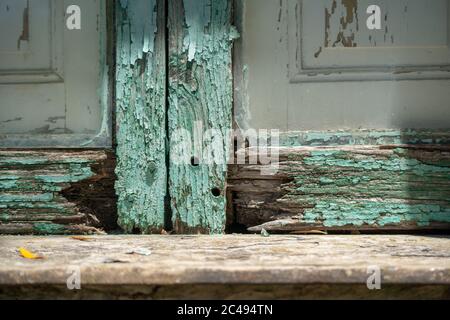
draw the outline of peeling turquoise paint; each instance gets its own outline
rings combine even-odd
[[[119,224],[128,232],[139,230],[146,233],[159,232],[169,220],[165,208],[166,190],[170,192],[174,226],[177,232],[191,232],[204,231],[214,233],[223,233],[225,225],[225,183],[229,141],[224,131],[231,129],[232,93],[231,70],[231,52],[232,40],[238,36],[236,29],[231,26],[231,2],[226,0],[175,0],[169,2],[169,20],[168,24],[169,52],[168,75],[165,66],[165,40],[164,1],[139,0],[135,1],[120,1],[117,6],[117,122],[118,162],[116,171],[118,178],[116,189],[119,199]],[[178,129],[186,129],[192,133],[195,121],[203,121],[204,129],[213,128],[219,129],[224,135],[222,141],[212,143],[213,138],[206,139],[204,147],[211,148],[209,155],[225,158],[220,165],[192,167],[190,163],[184,166],[170,161],[168,181],[166,145],[172,158],[178,140],[169,136]],[[169,77],[169,100],[166,131],[165,77]],[[184,154],[191,155],[194,150],[183,150]],[[221,195],[214,195],[216,188]]]
[[[231,27],[231,0],[175,0],[169,2],[169,103],[168,116],[170,140],[169,144],[171,160],[170,165],[169,185],[174,228],[178,233],[204,233],[219,234],[225,232],[225,209],[226,203],[225,194],[227,164],[229,155],[230,141],[228,134],[232,126],[232,88],[231,57],[232,41],[238,36],[235,28]],[[200,136],[210,129],[215,129],[217,133],[214,137],[205,136],[197,142],[201,147],[200,155],[194,144],[184,145],[181,138],[172,134],[181,129],[187,130],[193,139],[195,123],[201,123]],[[200,161],[199,166],[192,166],[189,161],[181,165],[175,158],[179,155],[185,155],[187,159],[198,156]],[[213,158],[222,160],[208,165],[204,160]]]
[[[399,226],[404,223],[414,223],[420,226],[427,226],[431,223],[436,222],[445,222],[450,223],[450,206],[446,206],[403,203],[386,203],[386,201],[369,201],[365,200],[345,202],[337,198],[326,201],[318,201],[313,209],[308,209],[304,211],[303,218],[304,223],[314,225],[318,223],[322,224],[326,227],[344,227],[349,225],[358,226],[377,226],[381,227],[392,226]]]
[[[357,227],[369,226],[382,228],[387,227],[400,227],[404,225],[415,225],[419,227],[427,227],[434,223],[450,224],[450,154],[441,151],[439,147],[425,149],[401,147],[393,148],[381,148],[374,146],[352,147],[312,147],[298,148],[296,152],[289,152],[285,161],[280,163],[280,174],[293,180],[282,186],[283,196],[276,201],[280,204],[285,203],[290,213],[297,208],[301,224],[314,226],[321,225],[328,228],[335,228],[352,226]]]
[[[64,234],[67,228],[61,225],[48,223],[35,223],[37,224],[33,224],[33,228],[36,234]]]
[[[282,132],[280,135],[280,146],[286,147],[309,146],[326,146],[349,145],[417,145],[424,144],[422,145],[432,144],[441,145],[450,144],[450,132],[443,130],[411,130],[357,130],[327,131],[298,131]]]
[[[75,204],[70,202],[62,195],[62,191],[69,187],[73,184],[93,178],[96,174],[92,171],[92,166],[107,158],[103,152],[73,152],[73,157],[70,152],[66,153],[57,151],[48,152],[42,151],[0,151],[0,233],[9,233],[13,231],[20,233],[47,234],[81,233],[85,230],[94,230],[83,225],[86,220],[86,215]],[[73,227],[76,223],[81,227]]]
[[[117,43],[116,66],[116,82],[117,156],[118,160],[116,171],[117,176],[116,191],[119,198],[118,203],[119,224],[125,231],[130,232],[138,230],[144,233],[161,232],[165,222],[165,201],[167,185],[166,152],[165,74],[164,9],[164,2],[152,0],[117,1],[116,14]]]
[[[36,175],[35,178],[38,182],[39,181],[46,183],[65,183],[76,182],[84,180],[91,178],[93,174],[90,168],[88,168],[84,167],[68,175]]]
[[[45,165],[50,164],[51,160],[45,158],[39,157],[35,158],[31,157],[10,157],[12,158],[0,159],[0,166],[7,165],[20,165],[24,166],[41,165]],[[69,158],[59,159],[58,160],[57,164],[88,164],[93,162],[85,159],[72,158],[68,157]]]
[[[2,192],[0,195],[0,202],[27,202],[25,201],[34,202],[47,202],[51,201],[55,198],[54,197],[52,193],[34,194],[23,194],[21,193],[19,194]]]
[[[14,181],[17,179],[11,179],[4,181],[3,182],[0,176],[0,190],[9,190],[13,189],[17,187],[17,181]]]
[[[433,165],[424,164],[415,159],[405,157],[395,156],[395,155],[388,159],[373,157],[368,157],[361,159],[348,158],[348,153],[338,150],[336,151],[313,151],[309,157],[305,158],[305,163],[310,165],[319,164],[319,163],[323,166],[341,167],[348,168],[363,169],[369,171],[373,170],[394,171],[408,171],[418,175],[423,175],[431,173],[448,173],[448,177],[450,180],[450,168]]]
[[[184,0],[185,19],[186,21],[187,32],[183,42],[184,46],[183,50],[187,53],[188,61],[193,61],[196,55],[200,55],[207,47],[209,39],[209,36],[204,33],[205,28],[209,26],[211,19],[211,6],[205,3],[205,1],[200,0]]]

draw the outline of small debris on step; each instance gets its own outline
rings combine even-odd
[[[19,248],[18,250],[21,256],[26,259],[35,260],[43,259],[45,257],[36,254],[24,248]]]
[[[126,252],[127,254],[134,255],[149,256],[152,254],[151,250],[150,250],[146,248],[139,248]]]
[[[129,261],[119,260],[121,259],[110,258],[106,258],[104,259],[103,259],[102,263],[107,264],[116,264],[125,263],[129,263]]]
[[[261,235],[264,237],[270,237],[270,235],[268,231],[263,228],[261,230]]]

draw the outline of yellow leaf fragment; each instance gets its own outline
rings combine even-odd
[[[35,260],[39,259],[43,259],[43,257],[33,253],[24,248],[19,248],[19,252],[23,258],[28,259]]]

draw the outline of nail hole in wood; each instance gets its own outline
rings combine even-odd
[[[216,187],[216,188],[211,189],[211,192],[214,197],[218,197],[221,196],[221,191],[220,189]]]

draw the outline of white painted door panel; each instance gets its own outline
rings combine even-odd
[[[0,0],[0,146],[9,147],[53,147],[108,146],[110,143],[106,101],[107,71],[105,66],[106,52],[106,18],[105,1],[101,0]],[[67,14],[65,9],[70,5],[78,5],[81,10],[81,30],[67,30],[66,25]]]
[[[276,128],[284,131],[305,130],[376,129],[397,129],[414,128],[443,129],[450,128],[450,44],[450,0],[281,0],[244,0],[235,2],[241,38],[237,44],[234,75],[236,79],[236,118],[240,126],[246,128]],[[378,5],[381,9],[381,30],[369,30],[366,25],[368,5]]]
[[[0,47],[0,68],[3,74],[7,72],[13,73],[21,70],[40,69],[44,70],[51,68],[52,48],[52,22],[54,22],[54,17],[52,11],[52,4],[50,0],[33,1],[21,0],[1,0],[0,5],[1,18],[0,21]]]

